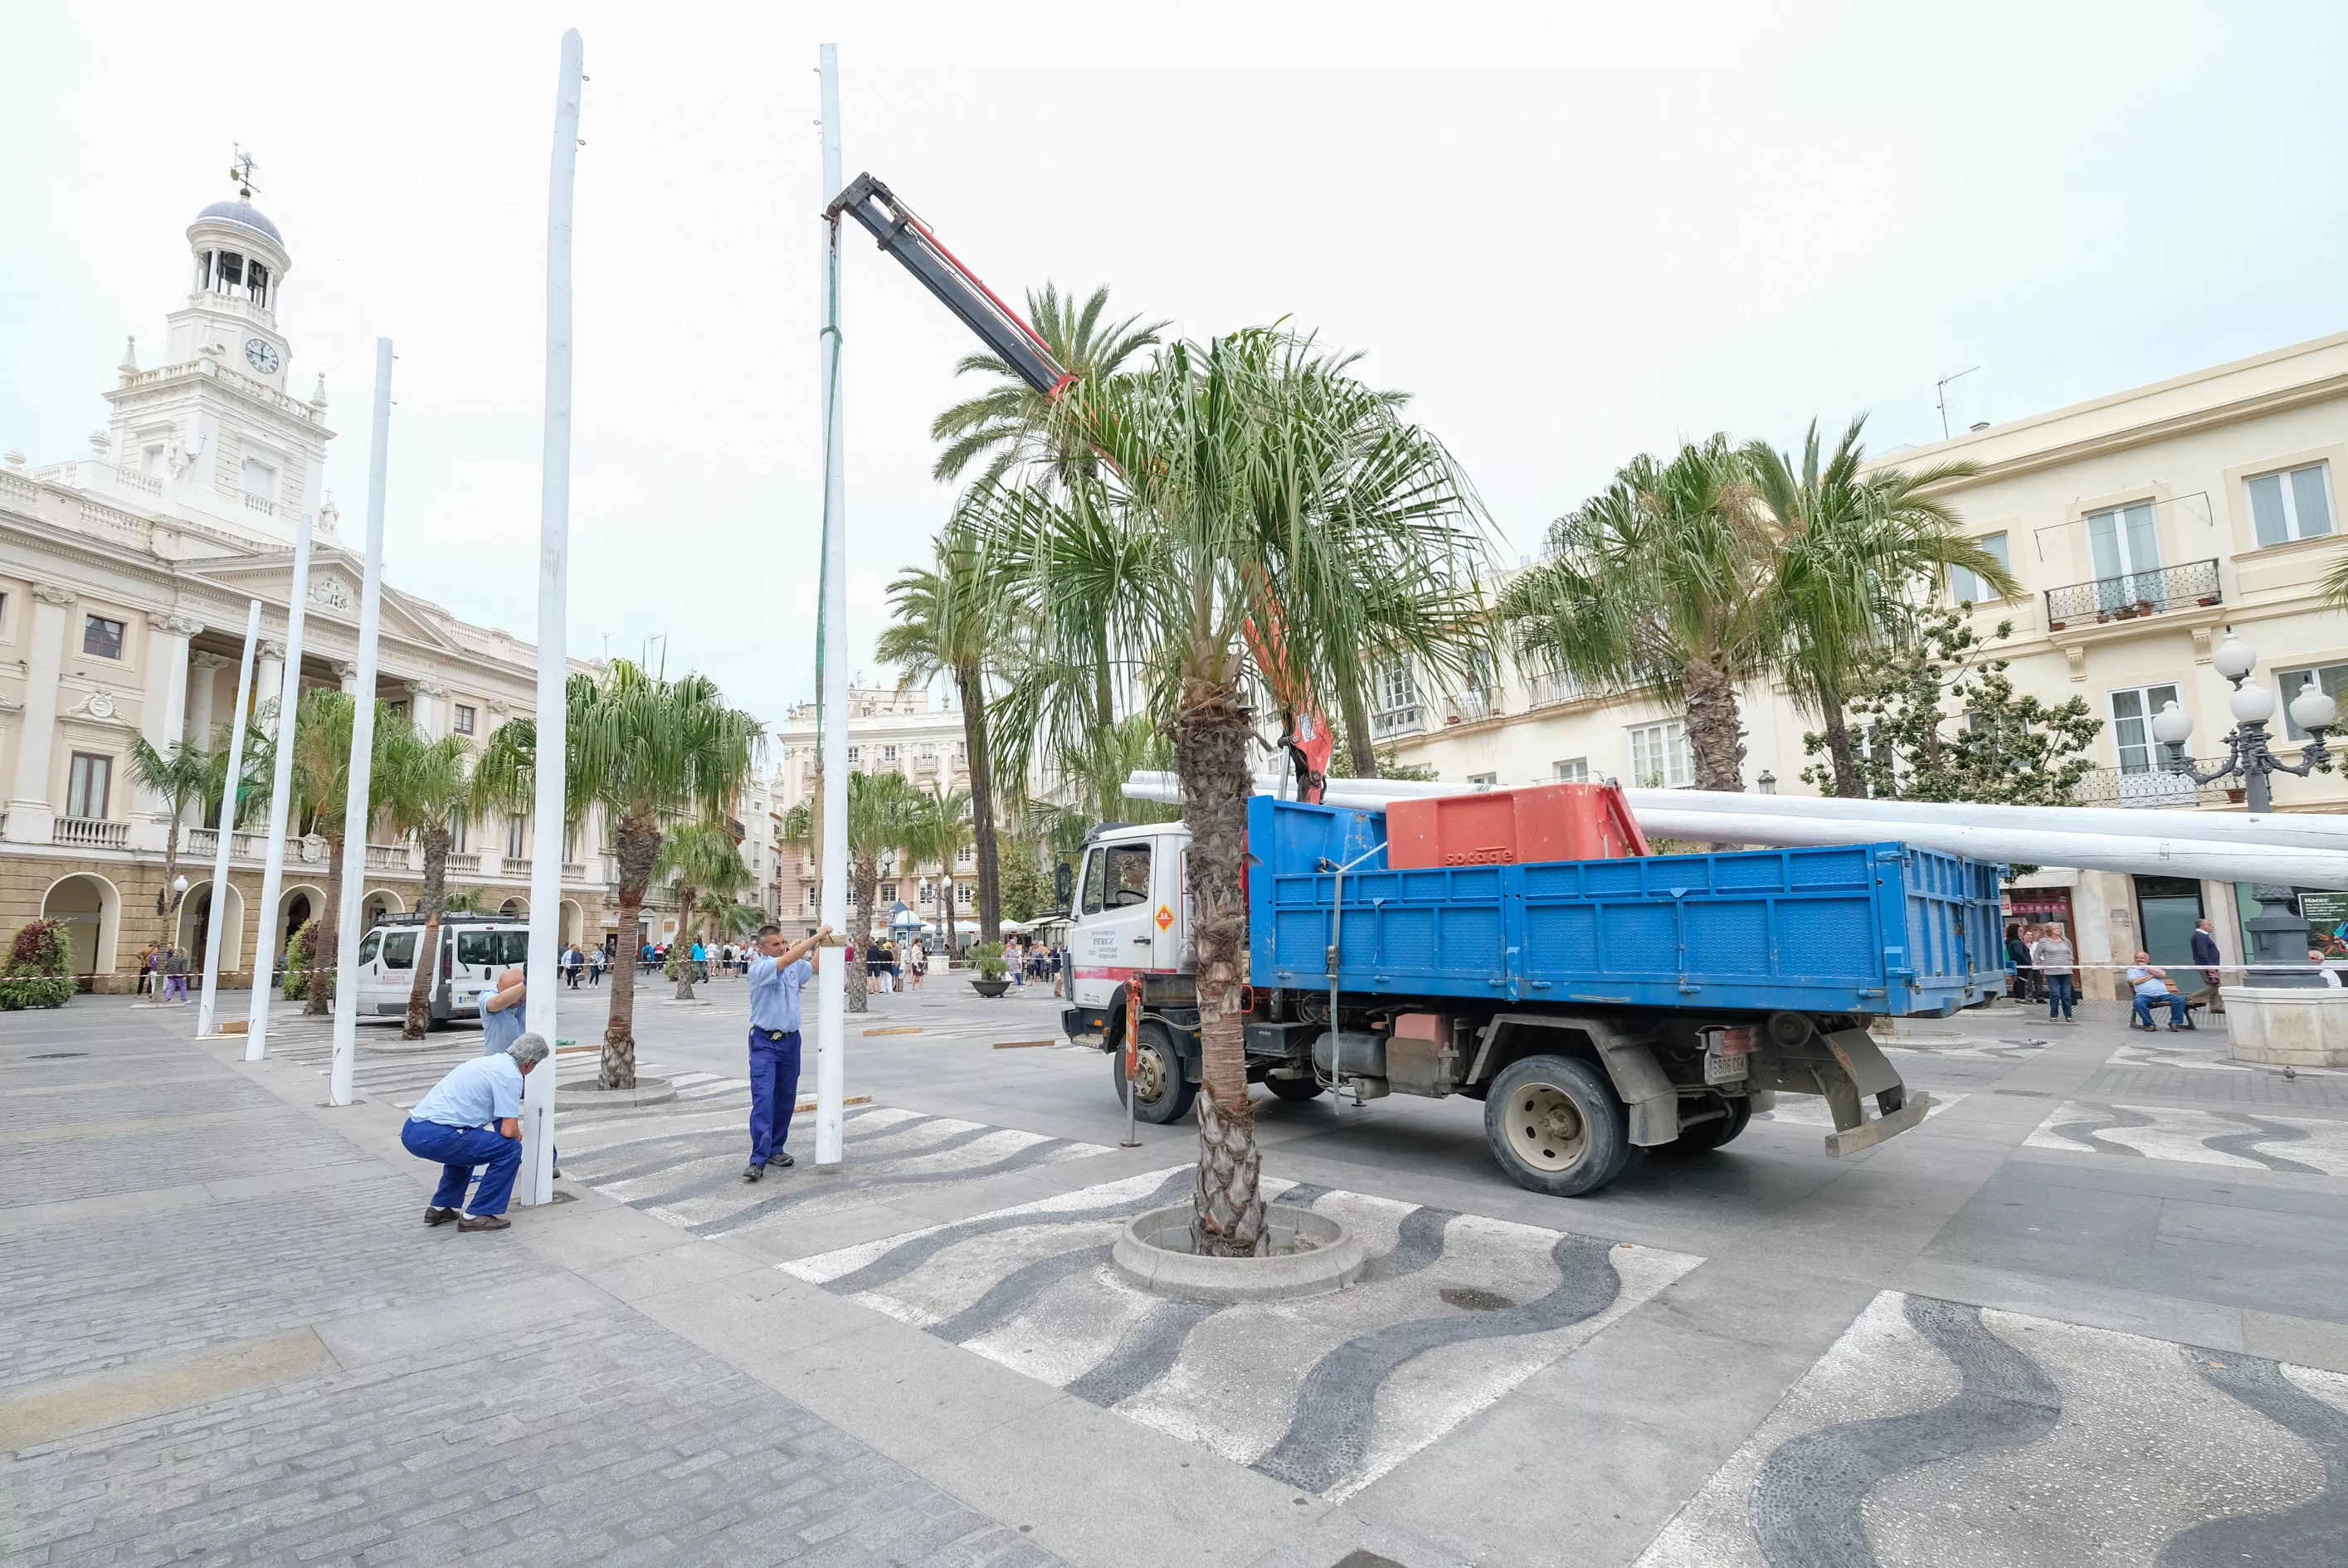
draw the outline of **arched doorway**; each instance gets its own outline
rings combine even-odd
[[[201,974],[210,934],[210,920],[213,884],[208,880],[191,888],[181,901],[175,945],[188,958],[191,974]],[[231,973],[242,966],[242,946],[245,916],[243,894],[232,880],[225,894],[225,917],[220,973]]]
[[[574,900],[563,899],[560,904],[559,932],[558,940],[563,946],[583,945],[583,911]]]
[[[499,906],[498,914],[504,918],[527,918],[529,912],[528,900],[518,897],[509,897]]]
[[[404,913],[404,903],[396,893],[386,889],[377,889],[367,892],[361,904],[357,935],[379,923],[386,916]]]
[[[120,908],[119,892],[111,882],[96,874],[81,873],[62,878],[46,892],[41,908],[44,918],[63,922],[70,934],[72,967],[78,975],[112,973],[116,965]]]

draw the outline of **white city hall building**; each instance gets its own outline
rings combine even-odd
[[[2286,707],[2311,678],[2334,696],[2348,696],[2348,615],[2323,599],[2322,583],[2348,555],[2339,506],[2348,459],[2348,334],[2340,334],[1877,458],[1869,466],[1921,469],[1964,459],[1981,471],[1944,488],[1968,534],[2010,568],[2020,592],[2001,603],[1968,573],[1947,587],[1984,633],[2011,621],[2012,636],[1995,646],[2018,690],[2057,705],[2079,695],[2103,722],[2079,804],[2242,810],[2241,789],[2197,786],[2168,771],[2151,722],[2172,701],[2194,722],[2188,749],[2209,768],[2231,724],[2229,685],[2211,662],[2229,630],[2260,655],[2253,679],[2280,696],[2270,731],[2276,752],[2297,763],[2306,738]],[[1664,789],[1693,784],[1693,762],[1680,714],[1653,704],[1582,693],[1569,682],[1501,665],[1474,688],[1441,691],[1408,667],[1383,671],[1374,700],[1376,743],[1448,779],[1498,785],[1605,778]],[[2015,918],[2062,920],[2087,965],[2126,965],[2140,945],[2163,963],[2188,963],[2193,923],[2209,917],[2227,962],[2241,963],[2243,919],[2260,913],[2246,886],[2185,878],[2047,869],[2023,879],[2008,897]],[[1781,688],[1762,681],[1742,690],[1746,789],[1804,794],[1806,721]],[[2275,778],[2276,810],[2348,810],[2348,777]],[[2112,995],[2107,969],[2090,975],[2093,995]],[[2302,910],[2329,928],[2332,899]]]
[[[355,690],[362,558],[343,544],[324,483],[329,430],[323,375],[300,397],[279,309],[293,258],[272,221],[240,199],[208,205],[189,228],[191,287],[147,368],[128,346],[88,457],[29,468],[20,449],[0,455],[0,930],[42,914],[71,923],[77,965],[97,990],[129,989],[146,945],[166,940],[196,955],[205,941],[216,837],[192,822],[181,831],[186,895],[159,914],[169,813],[131,781],[128,752],[138,736],[165,753],[178,741],[208,748],[222,740],[233,709],[249,600],[263,603],[254,702],[258,710],[322,684]],[[485,738],[508,717],[534,711],[535,650],[386,584],[382,593],[376,693],[427,734]],[[526,820],[461,824],[448,871],[451,890],[481,889],[485,908],[527,909],[531,839]],[[263,833],[233,832],[221,971],[241,985],[257,945]],[[607,866],[573,848],[563,864],[562,937],[593,943],[610,927]],[[407,909],[421,889],[421,851],[413,842],[366,846],[366,916]],[[324,839],[289,843],[279,939],[324,910],[329,870]],[[296,525],[312,517],[315,541],[300,670],[287,671],[284,641]],[[581,844],[601,843],[602,825],[592,820],[578,831]]]

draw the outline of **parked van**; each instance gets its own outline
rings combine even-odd
[[[526,966],[529,929],[527,918],[466,915],[445,916],[438,929],[438,953],[423,954],[423,961],[436,975],[429,989],[431,1024],[478,1020],[481,992],[495,990],[496,977],[507,969]],[[357,954],[359,1015],[363,1016],[405,1017],[426,928],[421,914],[389,916],[366,934]]]

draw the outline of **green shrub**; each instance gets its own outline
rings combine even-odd
[[[981,943],[973,944],[967,951],[966,955],[978,968],[981,978],[991,981],[1006,978],[1009,972],[1004,958],[1004,945],[999,943]]]
[[[61,922],[37,919],[20,927],[14,939],[4,975],[0,975],[0,1010],[18,1010],[27,1007],[62,1007],[72,998],[78,987],[72,973],[71,930]]]
[[[40,1008],[63,1007],[77,994],[77,985],[74,978],[46,975],[13,975],[0,978],[0,1010],[14,1011],[28,1007]]]

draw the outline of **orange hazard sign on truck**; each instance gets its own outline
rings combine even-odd
[[[1156,914],[1156,923],[1161,931],[1169,930],[1173,923],[1174,917],[1169,906],[1161,904]]]

